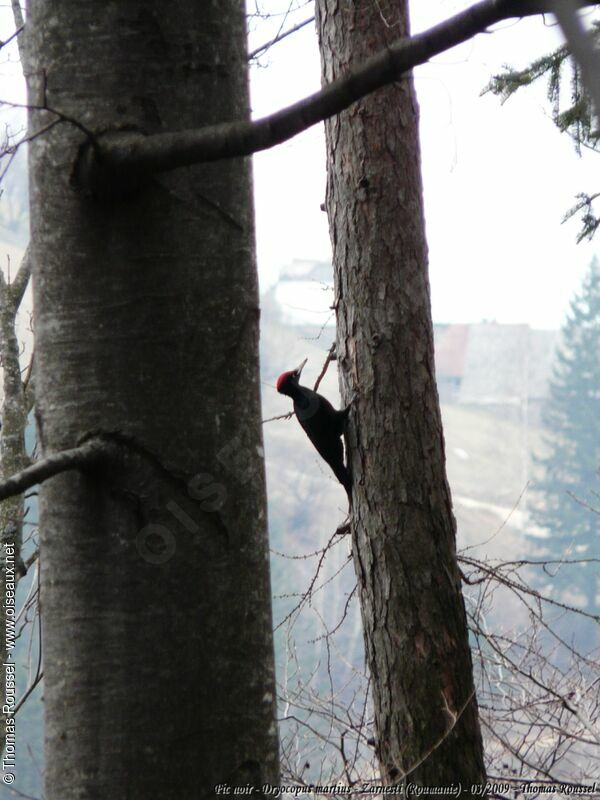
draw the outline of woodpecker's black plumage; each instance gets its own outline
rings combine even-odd
[[[350,472],[344,462],[344,451],[342,439],[350,407],[337,411],[326,398],[298,382],[307,358],[296,369],[282,374],[278,378],[276,387],[278,392],[292,398],[297,419],[318,452],[329,465],[340,483],[344,486],[351,506],[352,504],[351,481]]]

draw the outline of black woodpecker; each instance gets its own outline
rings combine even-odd
[[[279,375],[276,386],[278,392],[292,398],[296,417],[307,435],[320,455],[330,466],[338,480],[344,486],[351,508],[352,504],[351,478],[349,470],[344,461],[344,451],[342,437],[351,405],[342,410],[335,410],[327,399],[313,390],[299,384],[300,376],[307,358],[295,369]]]

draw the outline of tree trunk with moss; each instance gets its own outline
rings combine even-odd
[[[326,124],[328,167],[327,209],[334,252],[338,355],[342,392],[346,402],[356,393],[349,431],[354,500],[353,553],[360,592],[368,664],[371,672],[377,736],[376,748],[384,783],[413,782],[429,787],[460,783],[469,796],[471,785],[483,783],[485,775],[464,604],[455,552],[455,523],[445,469],[444,441],[434,373],[432,326],[420,167],[417,105],[411,76],[357,103]],[[362,1],[343,5],[334,0],[316,0],[324,83],[328,82],[408,30],[407,5],[400,0]]]
[[[122,455],[112,466],[62,474],[43,485],[40,504],[46,731],[46,797],[50,800],[90,798],[192,798],[213,796],[215,784],[277,783],[277,743],[257,343],[259,310],[255,264],[250,162],[238,160],[186,169],[86,193],[72,181],[79,149],[103,131],[157,133],[248,117],[244,6],[239,0],[224,0],[216,4],[139,0],[92,4],[74,0],[31,0],[27,24],[30,50],[29,103],[60,112],[59,123],[33,140],[30,151],[36,358],[36,418],[42,454],[56,453],[95,436],[112,443]],[[55,114],[37,110],[31,114],[31,134],[58,120]]]

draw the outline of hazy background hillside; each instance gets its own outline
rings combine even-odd
[[[313,693],[328,692],[329,670],[333,672],[340,701],[350,703],[363,662],[362,630],[357,602],[351,595],[355,582],[348,537],[338,538],[320,568],[311,599],[300,615],[288,618],[313,580],[323,548],[347,515],[345,492],[316,453],[295,419],[270,419],[290,412],[291,401],[274,390],[278,375],[309,358],[302,377],[311,386],[321,370],[334,337],[330,264],[296,262],[282,272],[281,280],[262,296],[261,368],[274,605],[279,681]],[[557,339],[556,331],[533,331],[526,325],[499,325],[489,321],[471,325],[437,325],[435,330],[436,366],[445,430],[447,464],[458,528],[457,548],[482,558],[521,558],[535,556],[536,538],[544,534],[531,525],[527,515],[529,486],[534,476],[533,454],[543,451],[539,412],[546,396],[553,354]],[[20,791],[39,798],[43,768],[41,731],[43,686],[39,688],[19,714],[19,739],[28,746],[19,748]],[[485,614],[488,625],[508,630],[526,627],[529,621],[521,606],[509,593],[491,605]],[[319,390],[339,407],[336,363],[331,363]],[[477,587],[464,586],[467,605],[476,601]],[[326,640],[324,634],[345,618],[334,639]],[[24,599],[30,587],[25,579],[18,589]],[[28,644],[21,641],[24,663]],[[28,682],[23,668],[21,686]]]
[[[534,473],[533,453],[542,451],[540,409],[546,396],[557,332],[532,330],[526,325],[502,325],[486,321],[476,325],[436,325],[436,368],[445,429],[447,465],[458,528],[457,547],[479,557],[520,558],[535,556],[536,536],[544,535],[527,521],[528,496]],[[311,386],[320,372],[334,337],[330,265],[295,261],[262,300],[262,343],[263,415],[266,455],[276,623],[284,620],[314,576],[318,558],[297,558],[323,547],[346,516],[345,492],[313,449],[296,420],[270,420],[291,410],[290,399],[275,393],[276,376],[308,358],[302,379]],[[340,619],[354,584],[353,564],[347,562],[350,544],[345,539],[336,546],[321,568],[317,586],[343,570],[315,596],[294,627],[293,635],[299,644],[323,634],[323,622],[333,628]],[[359,665],[363,648],[358,609],[352,601],[348,618],[336,637],[346,658]],[[505,596],[500,607],[491,609],[489,620],[498,625],[527,625],[527,617],[518,603]],[[339,407],[336,363],[331,364],[319,390]],[[321,644],[315,643],[303,658],[315,664],[324,656]],[[280,632],[280,665],[285,655]],[[466,587],[467,603],[471,591]]]

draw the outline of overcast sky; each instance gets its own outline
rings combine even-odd
[[[471,322],[490,318],[504,323],[527,322],[538,328],[560,327],[569,299],[576,290],[593,255],[600,253],[600,240],[577,245],[578,220],[560,224],[579,191],[599,191],[600,154],[588,153],[579,159],[568,136],[559,134],[549,117],[545,85],[524,90],[503,105],[492,95],[479,96],[490,77],[507,62],[518,67],[562,44],[560,34],[549,17],[502,23],[492,35],[482,35],[417,69],[415,77],[421,110],[421,136],[434,321],[439,322]],[[281,267],[298,258],[326,260],[331,258],[326,216],[319,208],[325,193],[325,162],[322,125],[255,158],[258,253],[262,288],[275,281]],[[320,72],[315,30],[312,24],[270,50],[252,74],[253,114],[261,117],[320,88]],[[420,31],[470,5],[459,0],[416,0],[411,4],[413,31]],[[250,39],[254,46],[270,38],[263,28]],[[295,22],[310,16],[310,5],[291,18]],[[281,8],[288,8],[290,0],[274,1]]]
[[[600,190],[600,154],[588,153],[578,158],[567,135],[560,135],[550,120],[544,85],[524,90],[502,106],[497,97],[479,95],[491,76],[507,62],[519,67],[560,44],[559,34],[551,18],[506,22],[489,33],[448,52],[416,70],[416,85],[420,102],[424,181],[434,320],[438,322],[464,322],[492,319],[502,322],[528,322],[536,327],[557,328],[594,254],[600,254],[600,233],[592,243],[575,244],[579,221],[560,224],[578,192]],[[323,128],[321,124],[282,145],[255,157],[258,258],[262,289],[275,282],[281,269],[296,259],[330,260],[331,256],[326,215],[319,209],[325,194],[325,163]],[[320,69],[314,23],[272,48],[252,72],[253,115],[262,117],[320,88]],[[468,6],[463,0],[415,0],[412,4],[413,31],[423,30]],[[24,99],[17,78],[15,47],[2,50],[0,85],[2,99]],[[261,44],[279,29],[312,15],[312,5],[305,5],[287,19],[280,15],[258,26],[251,38],[251,47]],[[0,38],[6,39],[14,28],[9,5],[0,7]],[[286,10],[298,0],[258,0],[263,10]]]

